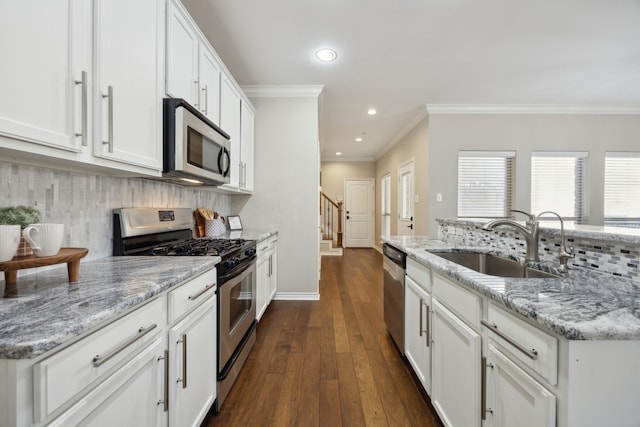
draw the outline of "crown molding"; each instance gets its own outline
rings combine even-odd
[[[396,135],[387,145],[382,148],[375,157],[375,161],[379,159],[388,151],[401,140],[420,123],[423,119],[427,117],[429,113],[427,109],[421,111],[403,128]]]
[[[605,115],[636,115],[640,114],[640,105],[634,104],[608,105],[604,104],[600,105],[578,105],[532,104],[453,104],[427,104],[426,107],[429,115],[442,114],[582,114]]]
[[[244,85],[240,87],[245,92],[246,96],[255,98],[286,97],[319,97],[324,87],[323,85]]]

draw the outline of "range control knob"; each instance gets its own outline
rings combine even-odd
[[[225,261],[225,265],[227,268],[231,268],[235,267],[238,263],[239,262],[239,258],[237,257],[233,257]]]
[[[250,248],[245,251],[245,255],[249,257],[253,256],[256,252],[256,249],[254,248]]]

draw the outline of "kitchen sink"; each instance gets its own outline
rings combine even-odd
[[[471,252],[429,252],[447,260],[484,274],[502,277],[521,278],[557,278],[561,276],[525,266],[514,260],[490,254]]]

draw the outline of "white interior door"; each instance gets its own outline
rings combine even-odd
[[[345,180],[345,230],[346,234],[345,247],[373,247],[374,201],[374,183],[373,179],[366,179],[362,180]]]
[[[413,227],[415,193],[414,186],[414,160],[410,159],[399,166],[398,171],[398,224],[397,235],[414,235],[414,225]]]

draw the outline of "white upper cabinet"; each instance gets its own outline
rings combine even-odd
[[[82,93],[88,90],[90,66],[90,58],[86,53],[90,45],[90,6],[86,2],[71,0],[57,1],[39,0],[26,3],[15,1],[0,1],[0,26],[2,33],[0,40],[0,50],[3,64],[0,85],[0,135],[70,151],[81,151],[83,142],[87,145],[86,134],[76,136],[82,132]],[[82,84],[83,72],[85,77]]]
[[[159,96],[159,74],[161,70],[163,2],[159,0],[139,0],[132,2],[125,0],[100,0],[95,3],[96,23],[95,52],[96,67],[95,110],[95,126],[96,140],[103,143],[94,145],[94,152],[96,156],[150,168],[160,168],[162,156],[162,106]]]
[[[233,81],[224,73],[221,78],[221,87],[220,91],[221,97],[220,120],[220,126],[230,137],[230,182],[221,187],[235,190],[239,189],[241,171],[240,156],[241,109],[241,100],[239,91]]]
[[[29,2],[8,1],[0,3],[0,23],[4,37],[0,37],[0,50],[4,64],[0,86],[0,147],[57,163],[74,162],[89,169],[97,165],[113,171],[160,176],[162,155],[161,83],[164,34],[164,0],[144,0],[133,2],[121,0],[96,0],[92,2],[77,0],[38,0]]]
[[[166,93],[172,97],[185,99],[217,125],[220,121],[220,81],[221,67],[220,62],[182,5],[177,2],[169,1],[167,7],[167,43],[166,47],[167,65]]]
[[[240,158],[240,169],[241,173],[239,186],[241,191],[251,193],[253,192],[254,179],[253,175],[254,165],[254,131],[255,113],[251,105],[243,100],[241,106],[241,132],[240,137],[241,141]]]

